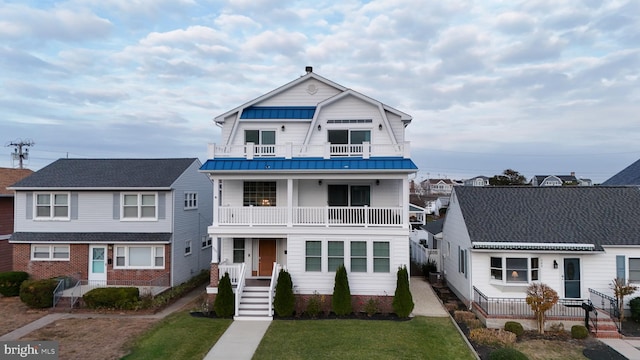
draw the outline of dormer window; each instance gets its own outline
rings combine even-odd
[[[271,156],[275,155],[276,134],[276,130],[245,130],[245,144],[253,143],[255,147],[254,153],[258,156]]]
[[[343,130],[328,130],[328,141],[332,146],[331,154],[341,156],[358,155],[363,153],[362,144],[366,142],[370,143],[371,139],[371,130],[351,130],[345,129]]]

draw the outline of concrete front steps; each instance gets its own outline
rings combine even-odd
[[[607,318],[603,317],[598,319],[597,324],[597,330],[592,323],[589,328],[592,335],[596,338],[621,339],[622,335],[618,332],[618,328],[611,318],[605,317]]]
[[[269,310],[269,286],[245,286],[241,295],[239,303],[238,314],[234,315],[234,320],[254,320],[271,321],[273,317]]]

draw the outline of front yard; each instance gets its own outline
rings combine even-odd
[[[0,296],[0,314],[2,314],[2,321],[0,321],[0,335],[4,335],[48,314],[48,311],[44,310],[37,310],[29,309],[25,304],[20,301],[19,297],[6,297]]]

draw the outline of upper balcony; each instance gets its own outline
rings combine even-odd
[[[373,144],[366,142],[360,144],[334,144],[328,143],[320,145],[301,145],[289,143],[278,145],[258,145],[251,143],[243,145],[226,145],[208,144],[208,159],[223,158],[245,158],[249,160],[258,157],[276,157],[288,159],[302,157],[320,157],[326,159],[334,157],[361,157],[365,159],[372,157],[397,157],[410,158],[410,145],[408,141],[401,144]]]

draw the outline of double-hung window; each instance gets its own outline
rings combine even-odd
[[[192,240],[186,240],[185,243],[185,249],[184,253],[186,255],[184,256],[189,255],[192,253]]]
[[[389,242],[373,242],[373,272],[390,272],[390,261]]]
[[[629,282],[636,282],[634,283],[640,282],[640,258],[630,258],[628,259],[629,263],[629,270],[628,268],[629,275],[628,273]]]
[[[336,271],[339,266],[344,264],[344,245],[343,241],[328,241],[328,267],[329,271]]]
[[[164,246],[115,246],[115,257],[116,259],[114,268],[138,269],[164,269]]]
[[[125,193],[122,197],[122,210],[121,208],[122,219],[127,220],[157,220],[157,194],[153,193]]]
[[[50,245],[32,244],[31,247],[31,260],[40,261],[68,261],[70,258],[70,245]]]
[[[243,238],[234,238],[233,241],[233,263],[243,263],[245,260],[245,239]]]
[[[351,241],[351,272],[367,272],[367,241]]]
[[[197,192],[185,192],[184,195],[184,209],[186,210],[197,209],[198,207],[198,201]]]
[[[35,209],[36,219],[63,220],[67,220],[70,218],[69,213],[69,193],[35,193]]]
[[[321,258],[322,254],[321,247],[321,241],[306,241],[305,246],[305,271],[310,272],[317,272],[321,271]]]

